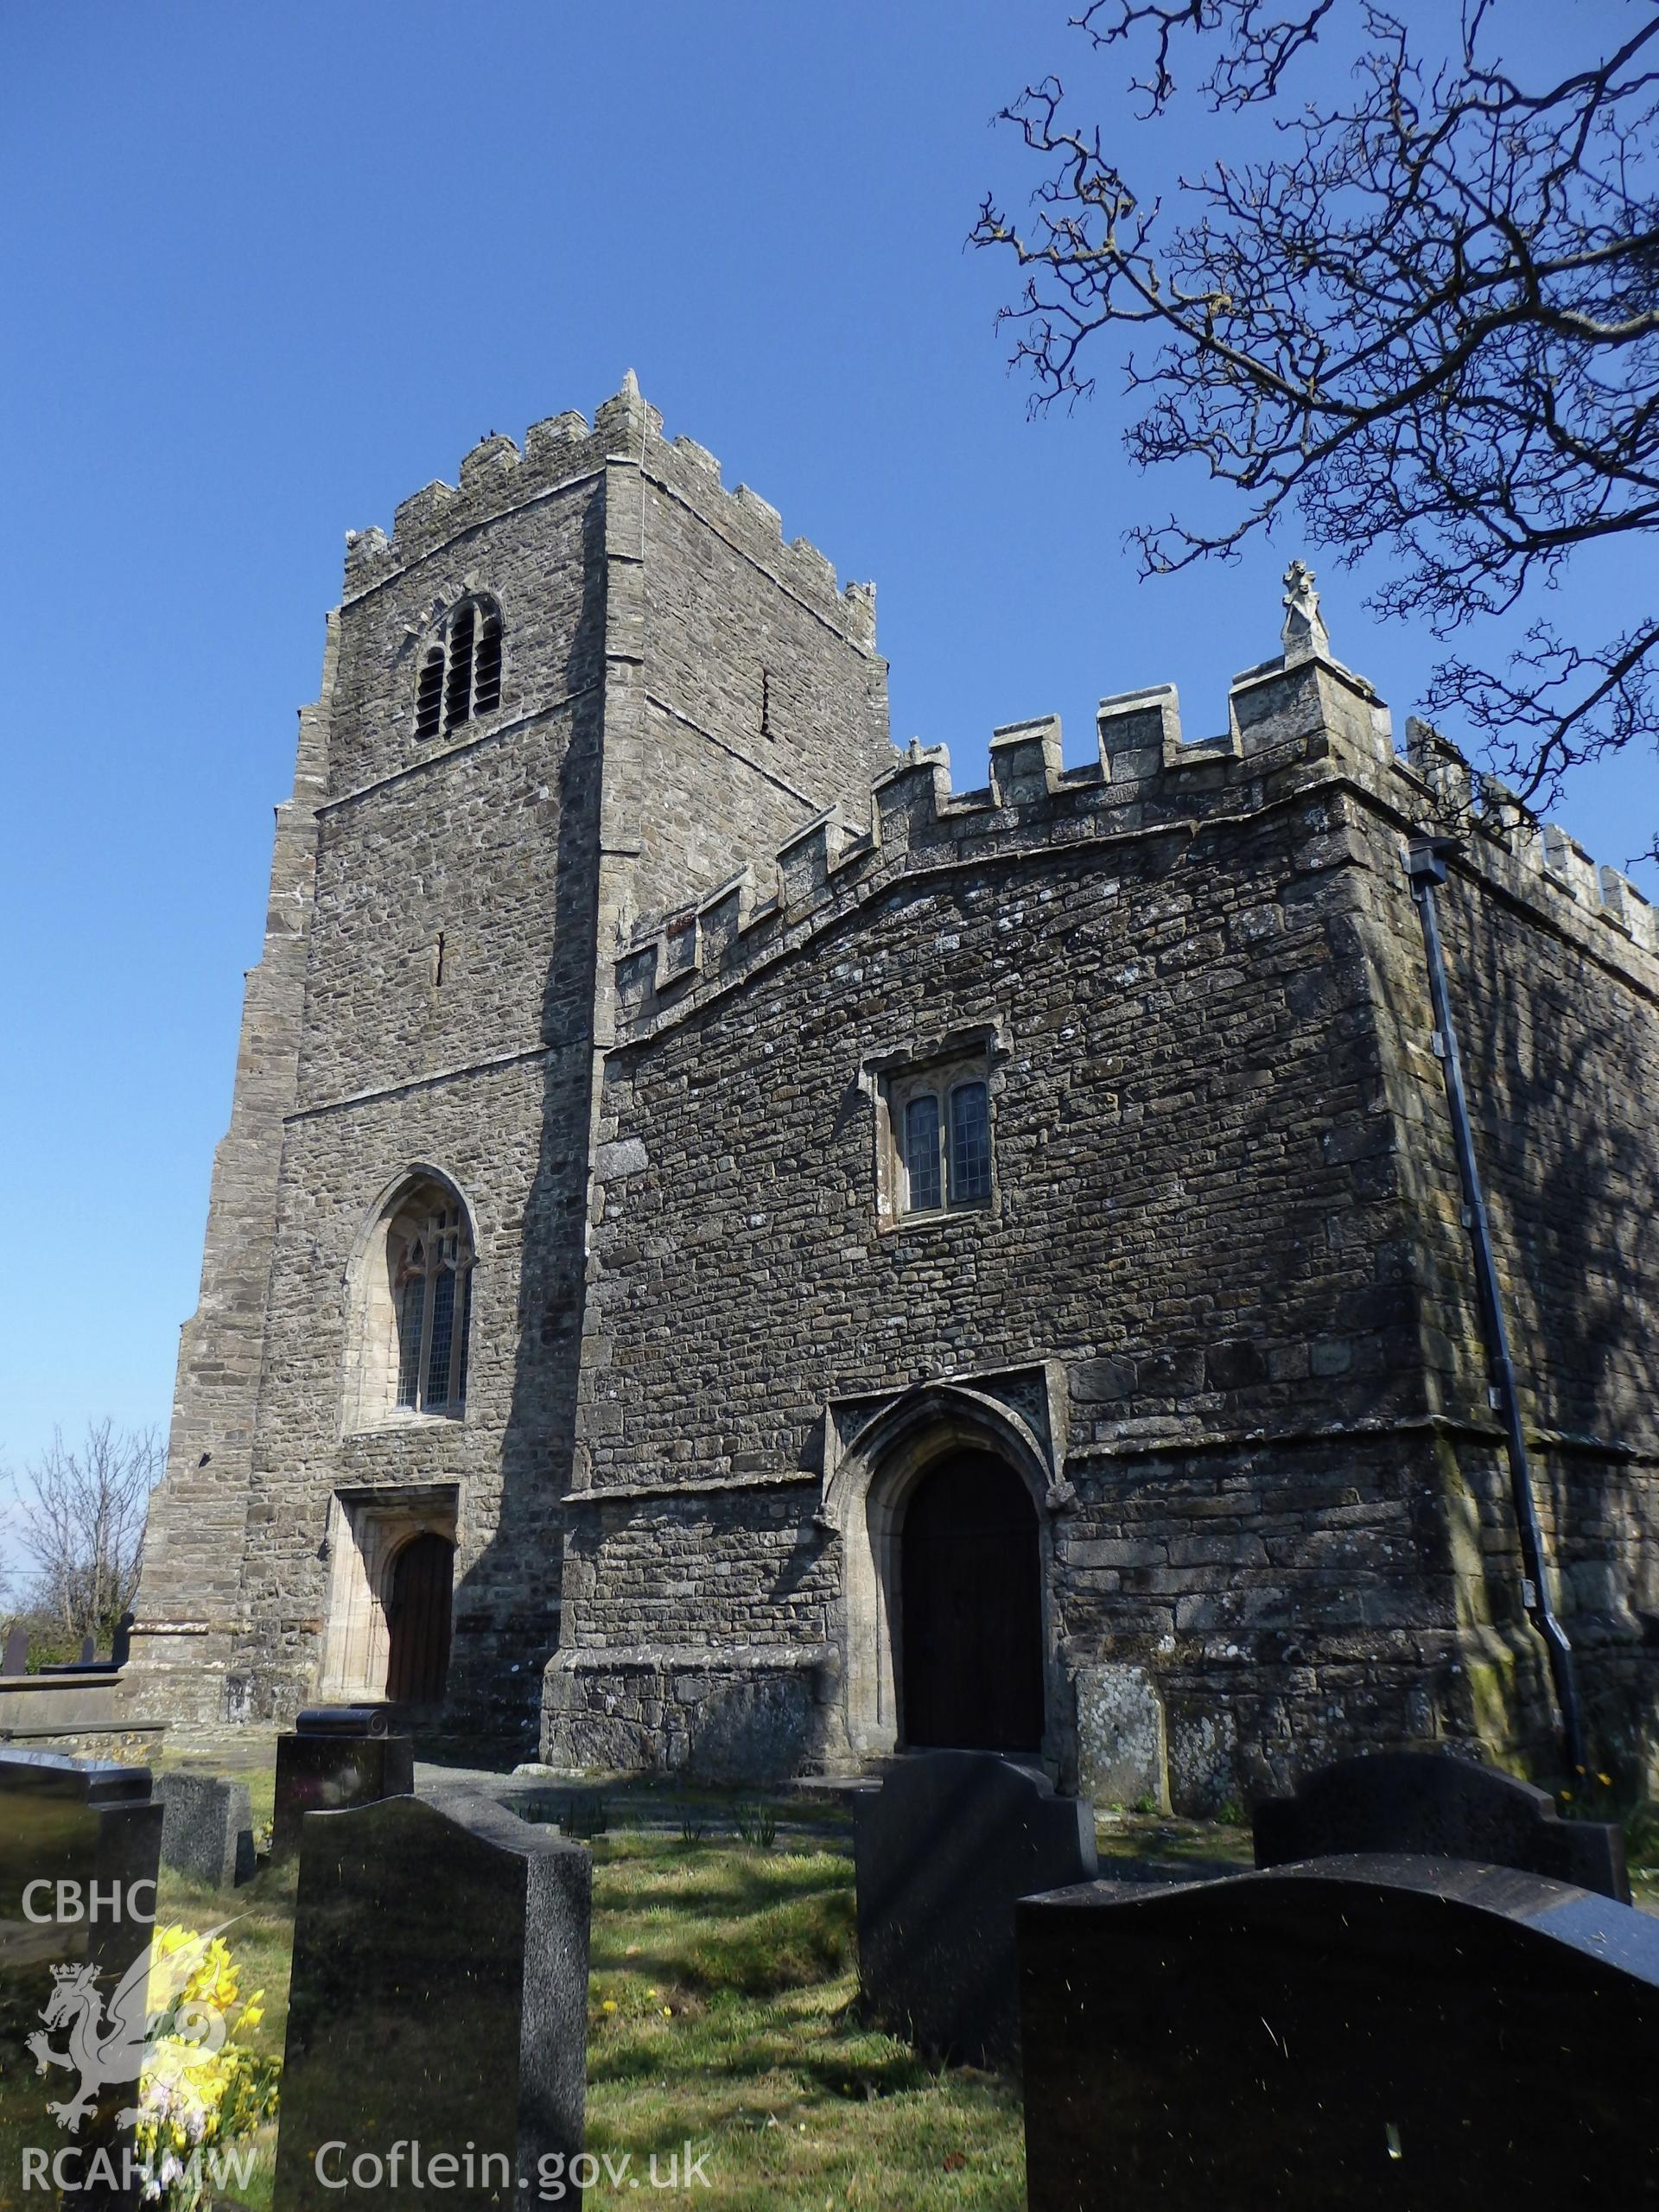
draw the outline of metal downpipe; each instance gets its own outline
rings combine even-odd
[[[1458,839],[1422,836],[1410,841],[1407,866],[1422,927],[1431,997],[1475,1263],[1484,1333],[1504,1423],[1512,1503],[1522,1557],[1522,1605],[1545,1643],[1569,1775],[1586,1772],[1587,1760],[1572,1645],[1554,1607],[1507,1326],[1498,1285],[1489,1217],[1477,1160],[1438,924],[1434,886],[1446,880],[1447,855],[1460,849]]]

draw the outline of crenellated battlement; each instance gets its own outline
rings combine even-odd
[[[579,411],[568,411],[529,426],[522,449],[510,435],[490,434],[462,457],[455,486],[438,479],[397,506],[391,538],[377,526],[346,533],[344,591],[348,601],[372,591],[467,531],[582,480],[600,477],[610,463],[631,462],[666,496],[683,500],[747,558],[755,563],[866,652],[874,650],[874,587],[868,583],[840,584],[833,563],[804,537],[785,543],[779,512],[745,484],[726,490],[718,459],[689,437],[664,438],[664,417],[642,397],[632,370],[619,391],[596,409],[592,423]]]
[[[989,740],[990,783],[979,790],[953,791],[947,747],[914,741],[869,790],[861,821],[835,805],[805,824],[764,862],[750,864],[704,899],[638,931],[617,958],[617,1007],[624,1031],[645,1032],[825,926],[893,879],[933,868],[1166,830],[1193,835],[1208,821],[1238,817],[1338,775],[1371,792],[1404,834],[1420,826],[1463,833],[1469,862],[1515,897],[1612,931],[1606,950],[1624,944],[1649,962],[1659,961],[1659,913],[1620,871],[1594,864],[1567,832],[1537,820],[1495,779],[1477,775],[1453,746],[1414,719],[1404,758],[1395,753],[1389,711],[1369,683],[1321,652],[1291,652],[1244,671],[1230,687],[1226,729],[1202,740],[1184,738],[1176,687],[1161,684],[1103,698],[1096,711],[1096,760],[1065,768],[1058,715],[1001,726]]]
[[[1659,957],[1659,913],[1635,883],[1618,868],[1594,861],[1578,841],[1557,824],[1542,821],[1498,778],[1475,770],[1459,748],[1426,721],[1413,716],[1408,722],[1404,769],[1419,779],[1433,796],[1435,821],[1452,832],[1478,837],[1491,860],[1507,859],[1510,889],[1539,880],[1625,937],[1643,950]]]

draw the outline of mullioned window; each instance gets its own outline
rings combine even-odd
[[[994,1196],[992,1116],[988,1064],[983,1052],[890,1070],[880,1088],[881,1131],[878,1164],[878,1201],[882,1217],[890,1225],[901,1219],[990,1206]]]
[[[353,1261],[349,1287],[352,1316],[346,1363],[342,1431],[350,1434],[426,1415],[455,1421],[464,1417],[468,1380],[474,1247],[467,1211],[454,1186],[434,1173],[415,1174],[381,1208]]]
[[[415,734],[423,742],[450,733],[471,721],[495,711],[501,697],[504,630],[499,608],[491,598],[476,596],[462,601],[448,616],[440,634],[423,652],[416,683]]]

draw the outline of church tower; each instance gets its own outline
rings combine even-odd
[[[871,589],[838,586],[830,565],[745,486],[727,493],[713,456],[664,429],[631,376],[592,422],[570,413],[474,448],[454,487],[435,482],[398,508],[391,540],[374,528],[348,539],[343,602],[330,620],[321,697],[302,712],[295,793],[279,810],[264,955],[248,978],[231,1126],[215,1160],[199,1308],[182,1332],[167,1478],[153,1503],[130,1677],[130,1708],[199,1726],[285,1719],[308,1700],[397,1699],[496,1732],[532,1730],[557,1624],[588,1269],[592,1172],[614,1134],[599,1117],[598,1062],[612,1033],[614,955],[639,916],[711,890],[891,764]]]

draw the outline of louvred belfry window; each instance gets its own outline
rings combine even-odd
[[[491,599],[467,599],[449,615],[440,640],[425,649],[416,682],[415,729],[416,740],[424,741],[453,732],[472,720],[496,711],[501,698],[504,632],[499,609]]]
[[[470,602],[458,609],[450,624],[446,642],[447,658],[444,708],[444,726],[447,732],[471,719],[476,618]]]
[[[423,663],[417,692],[416,734],[421,740],[429,739],[438,734],[442,725],[444,684],[444,653],[442,645],[429,650]]]
[[[502,663],[502,626],[499,613],[491,610],[483,613],[479,623],[474,662],[473,712],[479,716],[493,711],[499,703]]]

